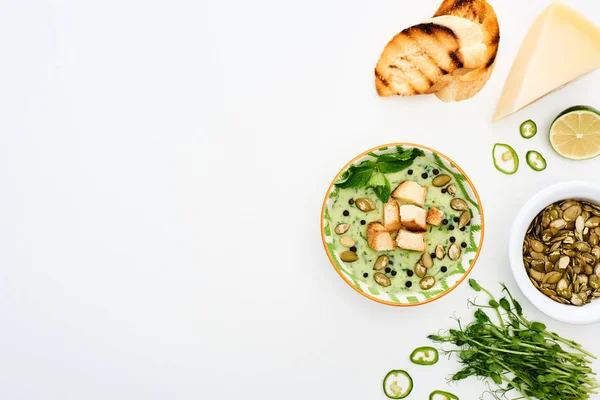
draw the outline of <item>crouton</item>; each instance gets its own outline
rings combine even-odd
[[[386,229],[391,232],[397,232],[401,227],[401,221],[399,204],[394,200],[390,199],[387,203],[384,204],[383,211],[383,224]]]
[[[402,182],[391,194],[392,197],[405,202],[419,206],[423,206],[425,204],[425,200],[428,188],[420,185],[413,181],[408,180]]]
[[[427,212],[423,208],[412,205],[402,205],[400,208],[400,216],[402,223],[403,227],[411,231],[427,231],[427,226],[426,222]]]
[[[412,251],[425,252],[426,250],[426,241],[424,233],[415,233],[402,229],[401,229],[397,237],[396,241],[399,248]]]
[[[437,207],[433,206],[429,209],[426,220],[427,224],[429,224],[438,227],[441,225],[444,217],[444,212],[440,210]]]
[[[395,243],[391,236],[389,231],[379,222],[373,222],[368,225],[367,230],[367,237],[368,245],[373,249],[377,251],[387,251],[395,249]]]

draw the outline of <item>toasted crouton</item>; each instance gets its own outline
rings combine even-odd
[[[397,232],[401,228],[401,224],[400,209],[399,204],[395,200],[391,199],[386,203],[384,204],[383,211],[383,224],[386,229],[391,232]]]
[[[429,209],[426,220],[427,224],[433,225],[439,227],[442,223],[444,216],[444,212],[440,210],[437,207],[433,206]]]
[[[395,249],[395,243],[391,236],[389,231],[379,222],[373,222],[368,225],[367,230],[367,237],[368,245],[373,249],[377,251],[387,251]]]
[[[399,200],[419,206],[423,206],[425,204],[425,200],[428,188],[420,185],[413,181],[408,180],[403,182],[392,192],[391,196]]]
[[[397,237],[396,241],[399,248],[407,250],[413,251],[426,252],[426,241],[424,233],[416,233],[401,229]]]
[[[407,229],[411,231],[427,231],[427,226],[426,220],[427,212],[423,208],[412,205],[402,205],[400,208],[400,215],[403,226]]]

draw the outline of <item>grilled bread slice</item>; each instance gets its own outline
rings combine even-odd
[[[434,15],[434,17],[449,15],[467,19],[480,25],[484,36],[483,40],[486,47],[485,62],[482,67],[471,71],[463,69],[457,69],[430,89],[430,93],[435,92],[436,96],[443,101],[461,101],[472,97],[483,88],[493,72],[500,39],[500,32],[497,17],[492,6],[484,0],[444,0]]]
[[[375,68],[375,84],[378,94],[383,97],[395,95],[408,96],[427,93],[429,89],[445,75],[464,66],[463,60],[459,51],[459,34],[444,25],[428,22],[409,27],[398,34],[386,45]]]

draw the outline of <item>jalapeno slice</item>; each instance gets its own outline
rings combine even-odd
[[[529,166],[534,170],[540,172],[538,171],[542,171],[547,168],[547,163],[543,156],[538,152],[534,150],[531,150],[526,153],[526,161]]]
[[[493,158],[494,165],[497,170],[507,175],[511,175],[517,172],[519,165],[519,159],[517,154],[513,148],[507,144],[501,143],[496,143],[493,148],[492,154]]]
[[[459,398],[455,395],[451,393],[443,391],[438,390],[434,390],[431,394],[430,393],[429,400],[459,400]]]
[[[406,371],[402,370],[391,370],[385,377],[383,383],[383,389],[385,394],[388,398],[395,399],[402,399],[408,396],[411,392],[413,388],[413,382],[411,377]]]
[[[529,139],[536,135],[537,131],[537,126],[534,121],[531,120],[527,120],[520,125],[520,133],[523,138],[528,139]]]
[[[439,359],[439,355],[437,350],[433,347],[427,346],[422,346],[424,347],[419,347],[413,350],[413,351],[410,355],[410,359],[414,364],[423,365],[434,365]]]

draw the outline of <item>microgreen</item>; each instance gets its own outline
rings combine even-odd
[[[372,188],[378,198],[384,203],[389,200],[391,193],[391,186],[386,174],[399,172],[407,168],[412,164],[416,157],[424,156],[424,152],[417,148],[413,148],[406,150],[399,146],[394,153],[387,153],[379,155],[375,154],[370,155],[377,159],[364,161],[357,165],[351,165],[340,177],[338,181],[335,185],[339,188],[357,188],[368,187]]]
[[[497,399],[508,399],[507,394],[513,390],[521,394],[519,399],[562,400],[583,400],[595,393],[600,384],[595,378],[591,366],[591,359],[597,358],[583,349],[580,344],[548,331],[545,324],[535,321],[530,321],[524,317],[520,304],[515,300],[506,286],[501,284],[506,296],[497,301],[493,295],[471,278],[468,283],[475,291],[486,293],[489,297],[487,304],[479,305],[470,299],[469,304],[477,307],[474,313],[475,321],[463,327],[458,320],[459,329],[450,329],[446,335],[429,335],[428,339],[440,343],[451,343],[459,348],[444,351],[445,354],[456,354],[463,368],[452,376],[451,380],[459,381],[472,376],[491,379],[497,387],[487,392]],[[485,309],[491,309],[497,323],[486,313]]]

